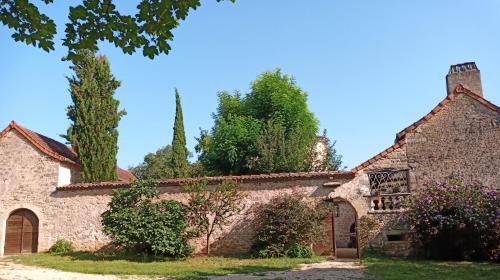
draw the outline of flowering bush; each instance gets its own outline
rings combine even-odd
[[[477,185],[463,185],[457,180],[451,180],[427,185],[411,200],[407,214],[408,220],[414,229],[416,239],[427,257],[445,259],[499,260],[500,246],[500,199],[498,189]]]

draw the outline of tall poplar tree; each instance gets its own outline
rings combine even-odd
[[[187,177],[188,173],[188,168],[189,164],[187,159],[188,155],[188,151],[186,147],[186,141],[184,128],[183,121],[182,109],[181,104],[179,93],[177,89],[175,89],[176,103],[176,112],[174,125],[173,129],[172,152],[172,168],[175,178]]]
[[[117,165],[116,160],[118,149],[117,143],[118,137],[117,127],[122,116],[127,113],[123,110],[119,110],[119,101],[114,98],[115,90],[120,86],[120,82],[111,74],[109,62],[104,56],[96,57],[93,51],[81,51],[82,59],[77,61],[70,67],[74,72],[73,76],[67,77],[70,87],[70,92],[73,104],[68,107],[67,114],[72,123],[68,129],[66,137],[78,153],[81,166],[81,178],[83,182],[115,181],[117,177],[116,169]]]

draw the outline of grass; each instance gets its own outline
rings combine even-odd
[[[54,255],[46,253],[41,253],[21,256],[9,257],[14,261],[25,265],[51,268],[65,271],[96,274],[133,275],[166,276],[188,279],[240,273],[248,273],[257,274],[273,270],[284,270],[297,267],[298,264],[319,262],[325,259],[321,257],[315,257],[308,259],[274,258],[276,259],[257,259],[245,257],[203,257],[189,258],[181,260],[173,260],[161,258],[109,254],[89,253],[79,252],[63,255]]]
[[[475,280],[479,279],[486,280],[493,280],[500,279],[500,264],[487,263],[467,262],[436,261],[426,260],[400,259],[394,259],[380,255],[370,255],[363,259],[363,263],[368,269],[369,276],[375,279],[393,280],[406,279],[404,280],[422,279],[445,280]]]
[[[293,259],[287,258],[265,259],[255,259],[247,257],[199,257],[180,260],[174,260],[157,257],[147,257],[132,255],[93,253],[78,252],[65,255],[53,255],[46,253],[9,257],[14,261],[26,265],[52,268],[65,271],[96,274],[133,275],[164,276],[185,279],[201,278],[231,274],[248,273],[259,276],[268,271],[275,270],[283,270],[295,268],[298,264],[320,262],[326,259],[322,257],[314,257],[310,259]],[[499,279],[500,271],[500,264],[467,262],[455,262],[403,259],[394,259],[378,254],[371,253],[361,261],[368,269],[368,279],[392,280],[401,279],[410,280],[417,279],[454,280]]]

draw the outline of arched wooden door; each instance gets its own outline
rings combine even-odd
[[[20,209],[11,213],[11,214],[7,220],[6,230],[5,245],[4,255],[13,255],[37,252],[38,242],[38,219],[32,211],[25,209]]]

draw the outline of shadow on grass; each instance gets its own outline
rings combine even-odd
[[[465,279],[469,280],[482,279],[497,279],[500,274],[500,265],[492,263],[482,262],[456,261],[449,261],[431,260],[412,258],[402,259],[388,257],[378,252],[370,252],[363,258],[362,263],[367,266],[369,273],[377,279],[407,279],[405,280],[420,279],[461,280]]]
[[[192,259],[209,258],[218,258],[225,259],[223,258],[242,260],[256,259],[250,255],[233,255],[225,257],[219,256],[193,256],[178,258],[151,255],[132,253],[111,253],[89,252],[79,252],[73,252],[61,254],[58,254],[55,256],[68,257],[73,260],[98,261],[126,261],[142,263],[157,262],[167,262],[180,261]]]
[[[230,257],[193,257],[182,259],[175,259],[157,256],[151,256],[121,253],[116,253],[74,252],[72,253],[53,255],[46,253],[35,254],[17,257],[13,257],[13,260],[22,264],[51,268],[64,271],[95,274],[134,275],[146,275],[156,277],[168,277],[178,279],[196,279],[233,274],[261,274],[270,271],[276,271],[287,270],[295,267],[300,263],[308,263],[321,262],[324,258],[300,259],[257,259],[242,255]]]
[[[155,256],[142,254],[132,253],[109,253],[87,252],[73,252],[69,253],[59,254],[57,256],[68,257],[73,260],[98,261],[127,261],[143,263],[154,262],[162,262],[171,261],[182,260],[182,258],[173,258],[161,256]]]

